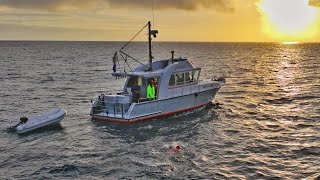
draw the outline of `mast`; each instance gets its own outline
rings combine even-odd
[[[152,42],[151,31],[151,23],[149,20],[148,25],[148,33],[149,47],[149,62],[150,66],[149,70],[152,71],[152,54],[151,47],[152,49],[151,45],[152,46],[151,40]]]
[[[151,22],[149,21],[147,25],[148,25],[148,31],[149,47],[149,60],[150,66],[149,70],[152,71],[152,58],[153,60],[152,51],[152,35],[155,39],[157,37],[158,31],[159,30],[151,30]]]

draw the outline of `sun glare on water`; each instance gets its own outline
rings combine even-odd
[[[288,41],[292,42],[299,41],[303,41],[312,38],[316,33],[318,15],[317,14],[317,9],[308,5],[309,0],[262,0],[259,5],[260,11],[261,11],[264,24],[263,30],[267,34],[272,38],[281,41]]]
[[[282,42],[282,44],[286,45],[290,45],[299,44],[299,42]]]

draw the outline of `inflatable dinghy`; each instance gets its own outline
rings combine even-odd
[[[66,116],[67,112],[65,109],[54,109],[54,110],[47,112],[38,116],[29,118],[25,117],[21,117],[20,120],[20,122],[18,122],[8,125],[7,129],[9,130],[7,131],[16,131],[20,134],[29,132],[31,131],[45,126],[57,124]]]

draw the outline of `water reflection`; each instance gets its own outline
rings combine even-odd
[[[299,44],[299,42],[282,42],[282,44],[287,45],[292,45]]]
[[[291,156],[300,157],[294,153],[304,153],[314,152],[315,146],[320,143],[313,138],[305,138],[314,136],[316,133],[319,138],[319,132],[305,125],[309,123],[309,120],[314,119],[310,113],[314,107],[314,101],[318,101],[308,94],[315,94],[309,89],[316,86],[314,82],[308,80],[312,71],[317,77],[317,66],[313,68],[309,58],[313,54],[308,45],[298,44],[270,44],[260,48],[256,48],[249,49],[260,55],[254,59],[249,55],[243,55],[237,59],[246,59],[238,61],[237,69],[241,68],[242,75],[234,70],[234,77],[228,79],[228,86],[222,90],[226,96],[225,100],[228,107],[231,107],[233,112],[237,113],[244,121],[234,124],[229,124],[234,128],[241,129],[240,135],[247,141],[241,140],[248,147],[244,149],[252,159],[249,161],[264,164],[272,163],[275,167],[265,171],[282,177],[294,175],[283,171],[275,171],[276,167],[291,168],[289,164],[300,164],[301,160],[297,159],[292,159]],[[243,54],[250,54],[249,50]]]
[[[297,46],[280,46],[283,48],[280,48],[278,53],[279,57],[278,62],[275,62],[274,71],[277,72],[276,77],[277,80],[279,85],[284,92],[287,92],[286,96],[293,96],[299,94],[300,90],[299,85],[294,83],[296,78],[301,74],[299,67],[300,66],[299,61],[300,60],[304,58],[300,57],[304,54],[302,52],[303,50]]]
[[[257,85],[251,87],[249,91],[256,91],[258,96],[254,96],[249,100],[254,100],[254,103],[258,103],[258,110],[263,113],[268,114],[278,115],[285,114],[294,116],[299,114],[302,110],[299,105],[293,102],[296,97],[300,95],[304,84],[300,83],[296,83],[301,79],[301,74],[304,74],[301,70],[301,60],[305,57],[304,49],[297,45],[292,45],[274,44],[267,49],[268,50],[263,52],[262,57],[255,66],[255,73],[248,75],[255,77],[257,80],[253,79],[253,83]],[[261,83],[255,83],[258,79],[258,81],[264,81]]]

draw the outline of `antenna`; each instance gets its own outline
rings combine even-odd
[[[152,24],[153,22],[153,27],[155,30],[155,26],[154,13],[154,0],[152,0],[152,11],[153,19]]]

